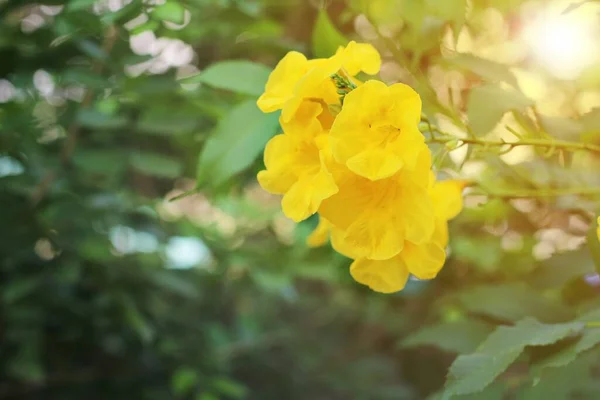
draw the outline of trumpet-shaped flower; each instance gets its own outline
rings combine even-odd
[[[266,169],[258,173],[258,181],[265,190],[275,194],[283,194],[282,208],[285,215],[297,222],[307,218],[316,212],[322,201],[336,193],[338,189],[331,174],[325,165],[329,152],[326,133],[317,117],[322,113],[322,108],[318,103],[307,101],[302,104],[294,118],[288,122],[282,122],[284,133],[273,137],[266,146],[264,158]]]
[[[333,224],[335,228],[343,231],[343,241],[352,251],[352,256],[358,258],[367,258],[377,260],[386,260],[400,253],[406,240],[420,244],[430,239],[434,229],[434,218],[432,202],[428,192],[429,173],[431,162],[429,150],[424,145],[413,170],[403,170],[388,178],[374,181],[359,176],[341,166],[333,166],[332,171],[339,189],[338,193],[323,202],[319,211],[321,215]]]
[[[377,180],[390,177],[403,168],[414,169],[422,147],[424,147],[424,138],[418,129],[421,112],[421,101],[419,95],[407,85],[397,84],[388,87],[383,83],[371,80],[365,83],[346,96],[342,110],[336,119],[331,129],[331,139],[333,155],[337,161],[347,166],[352,172],[371,180]]]
[[[328,104],[334,104],[339,102],[339,96],[330,76],[342,70],[351,77],[362,71],[368,74],[375,74],[379,71],[381,64],[380,56],[375,48],[368,44],[361,44],[354,42],[350,42],[347,47],[341,47],[335,55],[327,59],[321,59],[307,60],[305,56],[296,52],[289,52],[278,64],[270,76],[265,88],[265,92],[259,99],[257,103],[262,112],[271,112],[282,109],[282,117],[285,122],[290,121],[302,103],[307,99]]]
[[[461,181],[444,181],[435,184],[430,190],[430,195],[433,201],[436,227],[432,237],[426,243],[418,244],[406,241],[402,250],[398,255],[386,260],[374,260],[366,258],[357,259],[352,264],[350,270],[351,274],[355,280],[368,286],[373,290],[384,293],[389,293],[403,290],[410,273],[420,279],[433,279],[443,266],[446,257],[445,250],[448,241],[447,224],[448,220],[455,217],[462,208],[462,199],[461,192],[464,185]]]

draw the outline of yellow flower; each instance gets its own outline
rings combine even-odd
[[[448,220],[455,217],[462,208],[462,197],[461,193],[464,183],[460,181],[442,181],[434,185],[430,190],[430,195],[434,203],[434,211],[436,228],[430,240],[418,245],[409,241],[405,242],[402,251],[396,256],[386,260],[373,260],[366,258],[360,258],[353,262],[350,269],[351,274],[355,280],[368,286],[373,290],[384,293],[390,293],[402,290],[411,274],[420,279],[433,279],[442,268],[446,257],[445,250],[448,241],[447,224]]]
[[[359,72],[363,72],[369,75],[376,75],[379,71],[381,67],[381,57],[375,48],[371,44],[356,43],[355,41],[351,41],[345,48],[340,48],[336,54],[342,57],[341,63],[345,72],[352,76],[356,76]]]
[[[331,75],[341,70],[352,76],[362,71],[368,74],[375,74],[379,71],[381,64],[381,58],[377,51],[369,44],[359,44],[351,41],[346,48],[341,47],[335,55],[327,59],[321,59],[307,60],[305,56],[297,52],[289,52],[278,64],[270,76],[265,88],[265,92],[259,99],[257,103],[259,108],[264,112],[271,112],[282,109],[282,117],[285,122],[290,121],[304,100],[309,99],[326,105],[339,103],[337,89],[331,79]]]
[[[299,52],[291,51],[284,56],[277,65],[271,74],[265,87],[265,91],[258,99],[257,104],[261,111],[268,113],[281,109],[288,100],[293,96],[295,87],[298,82],[309,70],[309,63],[305,56]]]
[[[273,137],[266,146],[264,157],[266,169],[258,173],[258,181],[265,190],[275,194],[283,194],[282,208],[285,215],[297,222],[307,218],[316,212],[323,200],[335,194],[338,190],[331,174],[325,164],[329,152],[326,133],[318,119],[318,115],[322,112],[322,108],[318,103],[307,101],[301,105],[295,118],[288,122],[281,121],[284,133]]]
[[[418,129],[421,112],[421,101],[419,95],[407,85],[396,84],[389,87],[378,81],[371,80],[365,83],[346,96],[342,110],[335,120],[330,133],[333,154],[336,160],[345,165],[353,172],[371,180],[383,179],[393,175],[403,168],[414,169],[420,150],[424,145],[424,138]]]
[[[376,181],[372,181],[357,175],[340,166],[331,166],[339,191],[321,204],[320,214],[343,232],[343,242],[350,248],[353,258],[367,258],[377,260],[386,260],[398,254],[402,249],[406,240],[420,244],[430,239],[434,229],[433,207],[428,192],[431,158],[428,148],[423,145],[413,171],[403,170],[388,178]]]
[[[337,252],[349,258],[357,258],[356,254],[353,249],[344,239],[344,231],[341,230],[332,225],[331,223],[321,216],[319,216],[319,223],[307,239],[307,245],[310,247],[319,247],[325,245],[330,238],[332,246]]]
[[[597,228],[597,236],[600,242],[600,217],[598,217],[597,220],[598,227]]]
[[[331,228],[331,224],[325,219],[319,216],[319,222],[317,226],[311,234],[307,238],[306,242],[309,247],[319,247],[325,245],[328,241]]]

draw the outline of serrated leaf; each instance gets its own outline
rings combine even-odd
[[[552,344],[560,340],[579,333],[583,330],[584,324],[579,322],[549,325],[540,323],[530,318],[525,318],[513,326],[500,326],[484,341],[475,353],[458,356],[450,368],[446,385],[445,396],[475,393],[480,391],[490,384],[516,360],[527,346],[543,346]]]
[[[531,274],[527,280],[535,289],[543,289],[558,288],[562,287],[572,280],[594,272],[594,265],[587,249],[582,249],[574,251],[556,255],[541,263]]]
[[[559,322],[567,320],[573,316],[571,310],[562,304],[549,299],[522,283],[513,283],[498,285],[484,285],[471,288],[458,294],[458,298],[465,308],[470,312],[506,321],[516,321],[526,317],[534,317],[544,322]]]
[[[247,101],[237,106],[220,121],[215,131],[206,142],[199,158],[197,177],[199,185],[217,186],[223,183],[252,164],[262,152],[269,138],[273,136],[278,125],[278,113],[264,114],[258,109],[254,101]]]
[[[143,152],[145,153],[135,153],[130,160],[131,165],[136,169],[145,174],[163,178],[176,178],[180,176],[183,168],[180,161],[171,157],[160,154]]]
[[[501,119],[506,112],[514,110],[522,111],[534,103],[520,92],[513,89],[504,89],[493,83],[473,89],[471,92],[468,100],[467,111],[469,122],[474,133],[478,135],[483,135],[491,131]]]
[[[474,351],[479,344],[492,332],[493,328],[489,325],[482,322],[470,320],[447,323],[440,323],[435,325],[424,327],[410,335],[400,343],[402,347],[413,347],[427,345],[437,347],[447,351],[461,354]]]
[[[153,9],[151,14],[153,18],[166,21],[172,22],[176,24],[183,24],[185,21],[185,9],[182,5],[175,1],[166,1],[164,4],[158,6]]]
[[[600,108],[595,108],[590,111],[582,116],[579,120],[583,127],[583,134],[589,136],[596,138],[600,135]]]
[[[596,398],[596,396],[585,397],[580,391],[588,383],[594,379],[591,376],[591,368],[597,361],[597,355],[588,353],[584,356],[580,357],[567,368],[559,368],[544,370],[542,375],[535,379],[533,385],[522,390],[517,396],[517,400],[542,400],[553,399]],[[576,393],[582,396],[573,396]]]
[[[315,57],[324,58],[334,55],[340,46],[347,46],[348,41],[343,34],[338,31],[331,21],[325,9],[321,9],[318,14],[312,34],[312,50]]]
[[[449,398],[452,400],[504,400],[506,396],[507,389],[506,385],[502,382],[495,382],[484,389],[480,392],[474,394],[458,395],[454,395]],[[450,397],[444,396],[443,390],[428,397],[427,400],[446,400]]]
[[[178,81],[181,83],[203,83],[215,88],[229,90],[234,92],[260,96],[264,91],[266,83],[271,72],[269,68],[261,64],[240,60],[231,60],[229,61],[224,61],[213,64],[198,74]]]
[[[596,309],[578,318],[578,321],[587,324],[580,339],[566,347],[539,362],[535,367],[536,374],[540,374],[544,368],[554,368],[566,366],[574,361],[583,353],[600,344],[600,310]]]
[[[448,64],[473,73],[479,76],[490,83],[497,82],[504,82],[508,83],[514,87],[518,87],[516,78],[507,65],[501,64],[490,60],[484,59],[468,53],[457,53],[457,54],[445,60]]]
[[[551,117],[538,114],[538,119],[543,130],[552,136],[556,138],[568,140],[573,140],[577,141],[583,130],[583,125],[578,121],[573,119],[558,117]]]

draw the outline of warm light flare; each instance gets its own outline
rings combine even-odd
[[[532,22],[525,31],[525,39],[538,61],[554,75],[563,79],[574,79],[587,67],[595,61],[598,53],[597,33],[594,19],[590,18],[590,12],[575,12],[547,14],[537,20]]]

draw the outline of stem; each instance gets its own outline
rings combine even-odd
[[[490,197],[508,200],[512,199],[535,198],[548,198],[573,195],[582,196],[600,196],[600,187],[577,187],[573,188],[544,188],[529,190],[503,191],[494,191],[481,188],[485,193],[472,193],[472,195],[484,195]]]
[[[594,144],[588,143],[573,142],[561,140],[552,140],[544,139],[526,138],[516,141],[506,141],[502,139],[497,140],[473,137],[463,138],[459,138],[440,131],[434,127],[430,132],[436,132],[443,136],[432,136],[426,143],[433,143],[444,144],[452,142],[458,142],[459,144],[454,150],[465,145],[470,144],[491,147],[508,147],[508,151],[520,146],[531,146],[553,150],[578,151],[588,151],[593,153],[600,154],[600,146]]]

